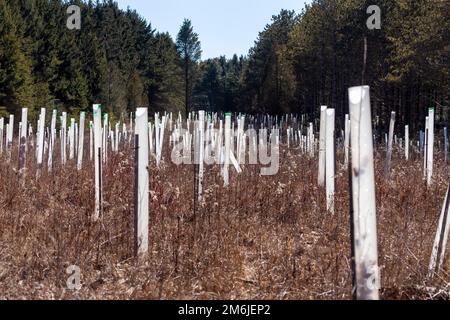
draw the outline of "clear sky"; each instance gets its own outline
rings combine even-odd
[[[129,7],[134,9],[150,23],[154,29],[163,32],[169,31],[174,40],[185,17],[191,20],[195,31],[199,34],[203,52],[202,60],[223,55],[231,58],[234,53],[246,55],[256,40],[259,32],[270,22],[272,15],[276,15],[283,9],[295,10],[298,14],[309,0],[187,0],[116,0],[122,9]]]

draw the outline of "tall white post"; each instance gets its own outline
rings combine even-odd
[[[390,174],[391,164],[392,155],[393,141],[394,132],[395,124],[395,116],[396,116],[395,112],[391,112],[391,116],[389,130],[388,144],[387,149],[387,153],[385,167],[385,175],[389,175]]]
[[[137,169],[136,167],[137,190],[135,190],[136,221],[135,230],[135,250],[137,255],[141,255],[147,253],[148,251],[149,205],[149,173],[148,169],[149,157],[148,148],[149,150],[148,133],[148,112],[147,108],[139,108],[136,110],[135,131],[135,138],[137,153]]]
[[[229,184],[229,166],[230,162],[231,144],[231,115],[232,114],[229,113],[225,114],[225,136],[224,165],[223,170],[224,186],[228,186]]]
[[[424,179],[426,179],[428,170],[427,171],[428,157],[427,155],[428,151],[428,143],[429,123],[429,118],[430,117],[426,116],[425,121],[424,141],[423,152],[423,175]]]
[[[95,103],[93,106],[94,130],[94,146],[95,180],[95,209],[94,220],[98,220],[100,216],[102,207],[102,151],[102,138],[101,109],[101,105]]]
[[[444,127],[444,131],[443,129],[444,135],[444,159],[446,165],[448,161],[449,147],[448,131],[447,127]],[[1,154],[1,150],[0,152]]]
[[[37,163],[38,167],[42,165],[43,161],[44,141],[45,127],[45,122],[46,110],[45,108],[41,108],[40,118],[39,120],[38,141],[37,140],[38,146]]]
[[[434,108],[430,108],[429,110],[428,121],[428,140],[427,161],[427,184],[431,186],[432,180],[433,170],[434,148]]]
[[[25,169],[26,163],[26,151],[27,129],[27,119],[28,109],[26,108],[22,108],[21,128],[20,132],[19,141],[19,171],[23,171]]]
[[[358,87],[353,87],[349,89],[349,98],[351,125],[351,147],[352,169],[352,184],[353,232],[354,244],[353,242],[355,265],[356,293],[357,299],[364,300],[378,300],[380,283],[379,276],[377,245],[376,210],[375,193],[375,185],[373,151],[372,124],[371,118],[370,95],[370,89],[367,85]]]
[[[79,125],[79,129],[78,148],[78,154],[77,169],[80,170],[82,169],[83,156],[84,138],[85,115],[85,112],[81,112],[80,115]]]
[[[108,138],[109,130],[108,126],[109,120],[107,112],[105,115],[104,113],[103,132],[102,148],[103,154],[103,163],[106,163],[108,154]]]
[[[319,154],[318,177],[318,182],[319,186],[323,186],[325,182],[325,164],[326,142],[326,124],[327,116],[326,112],[327,110],[327,106],[321,106],[320,118],[320,122],[319,145]]]
[[[93,121],[90,121],[89,124],[89,139],[90,143],[89,150],[89,158],[92,162],[93,156],[94,143],[93,138]]]
[[[2,116],[0,119],[0,155],[4,154],[3,153],[3,141],[4,133],[3,135],[4,129],[4,119]]]
[[[14,116],[15,115],[11,114],[9,120],[7,134],[7,146],[9,158],[10,160],[12,156],[13,143],[14,129]]]
[[[432,253],[429,266],[429,271],[428,276],[432,277],[437,270],[438,273],[441,269],[443,264],[446,251],[446,245],[448,240],[448,236],[450,227],[450,186],[449,184],[446,194],[442,208],[440,217],[435,238],[433,245]]]
[[[409,125],[406,125],[405,128],[405,158],[408,162],[409,158],[409,144],[410,146],[409,137]]]
[[[62,113],[61,122],[61,137],[60,141],[61,147],[61,164],[64,165],[65,165],[66,161],[66,137],[67,117],[67,113],[65,112]]]
[[[71,118],[71,124],[69,130],[69,159],[72,160],[74,159],[75,155],[75,119],[73,118]]]
[[[344,141],[344,163],[347,168],[349,161],[349,154],[350,134],[350,125],[351,127],[349,116],[347,113],[345,116],[345,125],[344,136],[345,134]]]
[[[204,162],[204,130],[205,112],[203,111],[199,111],[199,162],[198,183],[198,199],[199,203],[202,199],[203,191],[203,184]]]
[[[53,110],[52,113],[51,124],[50,128],[49,147],[48,158],[47,163],[49,173],[51,170],[52,172],[53,164],[53,160],[54,148],[56,136],[56,124],[57,110]]]
[[[326,161],[326,188],[327,206],[327,210],[333,214],[335,210],[334,204],[335,184],[335,109],[326,109],[326,156],[325,154]]]

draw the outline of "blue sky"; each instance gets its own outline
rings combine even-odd
[[[175,40],[180,26],[185,17],[192,21],[195,31],[199,34],[203,52],[202,59],[210,58],[225,55],[230,59],[234,53],[246,55],[258,36],[258,32],[262,31],[273,15],[278,14],[282,8],[301,12],[308,0],[228,0],[224,1],[214,0],[117,0],[121,8],[125,9],[129,6],[140,14],[158,30],[163,32],[168,31]]]

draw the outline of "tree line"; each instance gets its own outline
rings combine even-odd
[[[422,127],[428,107],[436,107],[437,124],[448,124],[450,96],[450,11],[448,0],[315,0],[298,13],[285,10],[274,16],[257,38],[247,56],[219,57],[202,61],[200,38],[189,20],[183,21],[176,39],[155,29],[133,9],[121,10],[114,1],[70,1],[81,8],[82,26],[80,30],[69,30],[66,26],[68,2],[58,0],[0,0],[0,114],[15,113],[22,107],[29,107],[32,117],[40,107],[63,109],[75,115],[82,110],[89,111],[92,103],[100,103],[117,119],[140,106],[148,106],[151,111],[181,111],[186,113],[194,109],[274,114],[293,113],[305,114],[308,120],[317,118],[320,104],[336,108],[338,123],[342,123],[348,108],[347,88],[352,85],[370,84],[374,114],[380,115],[381,125],[387,125],[391,111],[396,111],[399,124],[409,124],[414,129]],[[365,10],[374,3],[381,8],[381,29],[369,30],[365,24],[369,16]]]

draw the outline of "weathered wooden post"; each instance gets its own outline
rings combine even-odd
[[[356,298],[360,300],[375,300],[379,299],[379,288],[380,284],[379,275],[377,247],[376,208],[375,197],[375,186],[373,152],[372,123],[371,118],[370,95],[370,89],[367,85],[358,87],[353,87],[349,89],[349,98],[351,125],[351,131],[352,197],[353,247],[355,267],[355,277],[354,290],[356,290]]]
[[[389,135],[388,140],[387,151],[385,167],[385,175],[387,176],[390,174],[391,166],[392,152],[395,123],[395,118],[396,114],[395,112],[391,112],[391,116],[389,130]]]
[[[326,180],[326,187],[327,209],[329,212],[334,213],[335,209],[334,203],[335,185],[335,109],[326,109],[326,152],[325,156],[326,160],[326,166],[325,170]]]
[[[77,153],[78,158],[77,165],[77,169],[80,170],[82,169],[83,156],[84,138],[84,134],[85,116],[85,112],[81,112],[80,114],[79,127],[78,150],[78,155]]]
[[[149,173],[148,169],[149,155],[148,151],[149,147],[148,134],[148,112],[147,108],[139,108],[136,110],[135,131],[135,146],[136,150],[135,155],[135,252],[137,256],[145,254],[148,252],[148,244],[149,204]]]
[[[428,121],[428,136],[427,141],[428,139],[427,160],[427,167],[426,165],[427,171],[426,169],[427,175],[427,186],[431,185],[432,181],[433,170],[434,148],[434,108],[429,108]]]
[[[102,132],[101,115],[101,105],[95,103],[93,106],[94,134],[94,145],[95,179],[95,209],[94,220],[98,220],[101,214],[102,208],[102,163],[103,165],[102,156]]]
[[[435,272],[440,272],[444,261],[446,250],[446,245],[448,240],[448,236],[450,227],[450,184],[447,189],[447,190],[442,209],[433,246],[429,267],[428,277],[432,278]]]
[[[26,163],[26,149],[27,127],[27,119],[28,109],[26,108],[22,108],[22,116],[21,120],[22,128],[20,131],[19,142],[19,163],[18,170],[19,168],[19,173],[22,174],[25,169]]]

